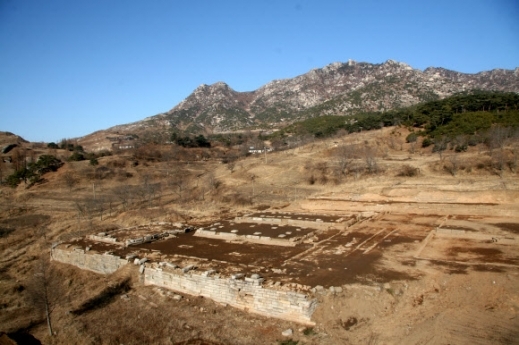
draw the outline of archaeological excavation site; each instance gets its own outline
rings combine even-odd
[[[166,344],[175,345],[274,344],[278,345],[377,344],[518,344],[519,334],[519,183],[516,172],[506,170],[500,176],[487,168],[487,155],[482,148],[472,147],[466,152],[454,153],[460,168],[454,177],[445,167],[455,159],[413,147],[411,143],[391,144],[409,134],[406,128],[387,129],[310,142],[292,149],[244,157],[230,163],[214,160],[187,161],[189,149],[182,160],[152,160],[136,153],[99,157],[99,167],[85,161],[65,163],[36,184],[1,188],[0,244],[3,256],[0,262],[0,341],[7,338],[22,344]],[[357,152],[375,152],[376,171],[369,172],[363,156],[348,157],[348,174],[339,176],[335,174],[344,150],[352,145]],[[164,144],[161,153],[165,158],[172,148]]]
[[[399,295],[404,294],[408,287],[407,282],[421,279],[416,267],[431,263],[452,270],[499,271],[519,268],[519,242],[517,225],[505,219],[516,217],[517,205],[500,205],[490,202],[470,202],[469,192],[460,198],[453,193],[447,202],[444,193],[435,203],[435,190],[408,197],[408,186],[394,187],[385,198],[350,194],[322,196],[301,202],[299,211],[259,211],[209,223],[173,223],[159,222],[73,238],[52,245],[51,259],[101,274],[112,274],[126,266],[146,286],[159,287],[173,302],[188,296],[204,297],[218,303],[252,313],[309,326],[316,326],[313,315],[323,297],[334,297],[366,285],[378,292]],[[327,212],[303,212],[309,208],[319,208]]]

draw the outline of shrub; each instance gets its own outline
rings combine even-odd
[[[50,155],[41,155],[36,163],[30,163],[26,168],[22,168],[16,171],[10,175],[6,178],[6,184],[12,187],[16,187],[20,182],[22,180],[26,181],[29,180],[31,184],[40,180],[41,175],[51,171],[55,171],[60,168],[63,164],[59,159],[54,156]]]
[[[433,142],[430,138],[425,138],[422,142],[422,147],[425,148],[430,146],[434,143]]]
[[[70,161],[80,161],[85,160],[84,154],[78,151],[76,151],[67,159]]]
[[[5,179],[5,183],[9,186],[14,188],[15,187],[20,183],[21,179],[21,177],[16,172],[10,175]]]
[[[406,164],[402,166],[397,176],[404,177],[413,177],[418,175],[419,171],[419,169],[418,169]]]
[[[253,205],[252,198],[246,196],[239,193],[232,193],[234,194],[225,195],[222,199],[222,201],[228,203],[232,203],[236,205],[242,206]]]
[[[115,174],[115,172],[111,169],[109,167],[103,166],[101,166],[97,168],[96,167],[94,176],[95,178],[100,180],[113,177]]]
[[[467,144],[457,144],[455,148],[455,152],[463,152],[467,151],[468,147]]]
[[[124,168],[126,165],[126,161],[122,159],[116,159],[118,160],[113,160],[108,162],[107,165],[108,166],[112,168]]]
[[[470,136],[467,142],[468,145],[471,146],[475,146],[479,143],[478,138],[474,136]]]
[[[418,136],[415,132],[411,132],[406,138],[406,142],[408,143],[412,143],[417,141]]]

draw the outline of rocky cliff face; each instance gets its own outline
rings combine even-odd
[[[381,111],[446,97],[455,93],[477,89],[519,92],[519,68],[512,70],[497,69],[475,74],[467,74],[440,68],[428,68],[423,71],[415,69],[405,63],[389,60],[381,64],[357,62],[351,60],[346,63],[337,62],[290,79],[275,80],[251,92],[237,92],[221,81],[212,85],[201,85],[188,97],[168,112],[154,116],[130,125],[117,126],[117,130],[127,131],[142,127],[171,126],[189,132],[203,132],[208,133],[235,130],[253,126],[271,126],[315,116],[330,115],[345,115],[365,111]]]

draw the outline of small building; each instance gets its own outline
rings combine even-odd
[[[260,148],[255,148],[254,146],[250,146],[248,152],[251,154],[259,154],[267,152],[272,152],[273,150],[273,149],[268,147]]]

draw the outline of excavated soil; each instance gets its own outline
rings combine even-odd
[[[284,235],[283,239],[287,240],[291,238],[304,236],[316,230],[306,227],[298,227],[289,225],[267,224],[261,223],[257,224],[245,223],[235,223],[228,221],[223,221],[218,223],[222,225],[211,225],[203,228],[215,232],[231,233],[232,230],[239,230],[234,234],[239,235],[253,235],[264,236],[274,238],[279,238],[279,235]]]

